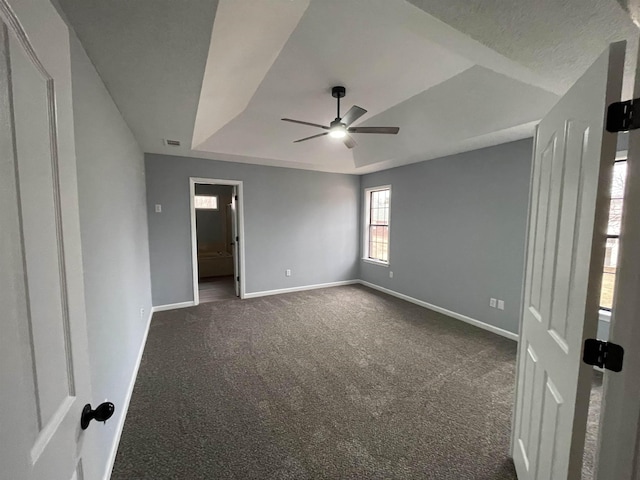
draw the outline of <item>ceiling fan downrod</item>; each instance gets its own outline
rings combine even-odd
[[[336,120],[340,120],[341,119],[340,114],[340,99],[346,96],[346,90],[344,86],[333,86],[331,92],[333,97],[337,99],[337,115]]]

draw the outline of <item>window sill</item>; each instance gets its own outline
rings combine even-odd
[[[600,321],[609,322],[611,321],[611,312],[606,310],[601,310],[603,309],[599,310],[599,319]]]
[[[367,258],[362,258],[362,261],[368,263],[380,266],[389,267],[389,263],[371,259]]]

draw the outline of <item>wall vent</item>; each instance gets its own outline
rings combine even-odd
[[[168,146],[180,146],[180,141],[177,140],[165,139],[165,144]]]

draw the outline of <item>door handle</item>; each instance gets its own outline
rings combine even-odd
[[[82,430],[86,430],[88,427],[91,420],[95,420],[105,422],[113,415],[115,408],[113,403],[109,402],[105,402],[97,406],[95,410],[92,409],[90,404],[86,404],[82,411],[81,420],[81,426]]]

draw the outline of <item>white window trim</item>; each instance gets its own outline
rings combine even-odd
[[[363,262],[381,266],[385,267],[389,267],[389,263],[378,260],[372,259],[367,257],[363,257],[362,260]]]
[[[612,312],[607,310],[600,309],[599,312],[599,320],[605,322],[610,322],[611,320]]]
[[[362,221],[363,229],[362,261],[368,263],[380,266],[389,267],[390,263],[390,256],[391,234],[390,224],[392,189],[391,185],[382,185],[378,186],[364,188],[364,194],[363,223]],[[383,190],[389,189],[389,218],[388,222],[389,228],[389,244],[388,261],[384,262],[384,261],[368,258],[369,228],[370,193],[373,191]]]

